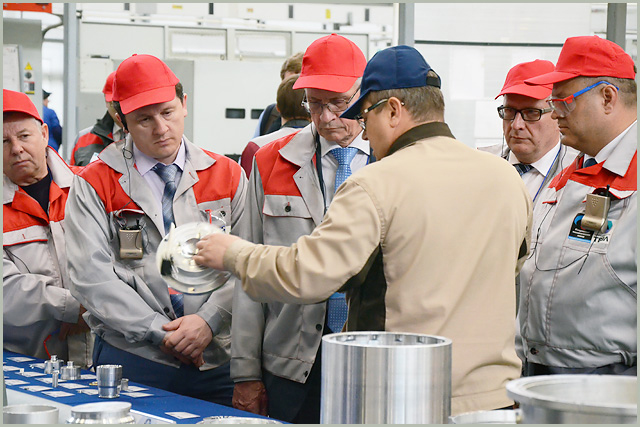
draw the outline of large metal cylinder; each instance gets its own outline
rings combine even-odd
[[[321,424],[381,424],[400,423],[423,424],[432,423],[447,424],[451,409],[451,340],[443,337],[418,334],[385,332],[352,332],[327,335],[323,337],[322,359]]]

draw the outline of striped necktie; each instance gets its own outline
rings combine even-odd
[[[532,169],[534,167],[528,164],[518,163],[513,165],[518,172],[521,177],[523,175]]]
[[[173,199],[177,188],[176,179],[179,168],[176,164],[165,165],[161,163],[157,163],[152,169],[162,180],[165,184],[162,200],[162,210],[164,223],[165,233],[169,232],[171,224],[174,223],[173,206]],[[184,316],[184,299],[183,294],[169,288],[170,299],[177,318]]]
[[[165,186],[162,198],[162,211],[164,223],[165,233],[169,233],[170,225],[174,223],[173,204],[173,200],[177,187],[176,180],[176,176],[178,172],[178,166],[174,164],[166,165],[158,162],[152,169],[162,180],[165,184]]]

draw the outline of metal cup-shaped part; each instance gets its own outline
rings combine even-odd
[[[119,397],[121,388],[122,372],[122,365],[101,365],[97,367],[96,372],[98,387],[98,396],[101,398],[115,398]]]

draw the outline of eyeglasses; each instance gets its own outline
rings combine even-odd
[[[357,93],[359,92],[360,88],[358,88],[351,96],[348,100],[341,98],[329,101],[328,103],[324,104],[320,102],[313,102],[307,101],[306,94],[305,92],[304,98],[301,104],[306,110],[308,112],[312,114],[321,114],[324,107],[326,107],[328,111],[337,115],[345,111]]]
[[[497,108],[500,119],[511,121],[515,120],[517,114],[519,113],[524,121],[531,122],[539,121],[541,119],[542,115],[550,112],[553,110],[550,108],[543,109],[533,108],[528,108],[520,110],[515,109],[509,107],[501,106]]]
[[[366,130],[366,121],[363,116],[379,106],[390,100],[387,98],[385,99],[380,100],[371,106],[364,110],[359,114],[354,117],[354,120],[358,121],[358,123],[363,130]],[[401,104],[404,105],[404,103]]]
[[[610,85],[614,87],[618,90],[620,89],[618,87],[606,81],[600,81],[579,91],[565,98],[548,98],[547,101],[551,108],[557,115],[559,117],[563,118],[570,114],[575,108],[575,98],[587,92],[592,89],[601,84],[605,84]]]

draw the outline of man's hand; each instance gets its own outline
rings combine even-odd
[[[71,323],[63,322],[60,328],[60,331],[58,335],[58,340],[62,341],[66,340],[68,336],[73,335],[77,335],[86,332],[90,330],[90,328],[87,324],[82,316],[87,310],[81,305],[80,308],[77,323]]]
[[[198,264],[218,270],[224,271],[223,258],[226,251],[233,242],[241,238],[227,234],[211,234],[202,238],[196,245],[198,250],[197,254],[193,256],[193,260]]]
[[[235,383],[232,401],[233,408],[246,411],[264,416],[268,416],[268,400],[266,390],[263,383],[260,381],[247,381]]]
[[[185,358],[198,367],[204,364],[203,353],[213,338],[212,332],[208,324],[198,314],[190,314],[179,318],[163,325],[163,329],[168,332],[165,336],[161,345],[170,351],[175,355],[182,355],[177,358],[184,362]]]

